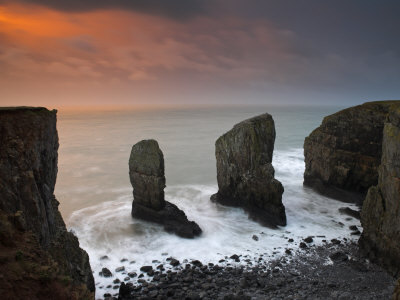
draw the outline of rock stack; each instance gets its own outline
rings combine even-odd
[[[243,207],[250,215],[248,216],[266,226],[275,227],[278,225],[285,226],[286,222],[285,208],[282,202],[282,194],[284,190],[282,184],[274,178],[274,169],[271,163],[273,153],[275,137],[275,128],[272,116],[266,113],[244,121],[237,124],[229,131],[220,137],[216,142],[217,179],[219,189],[217,194],[212,195],[211,200],[224,205]]]
[[[377,261],[388,269],[392,273],[396,275],[400,275],[400,104],[396,109],[392,109],[385,124],[383,132],[382,151],[381,163],[379,167],[379,172],[378,184],[370,188],[362,208],[361,217],[361,221],[363,228],[363,232],[359,242],[360,247],[372,260]]]
[[[324,118],[323,123],[305,139],[304,146],[305,165],[304,184],[313,188],[320,193],[339,200],[361,204],[370,186],[378,184],[378,167],[381,161],[382,135],[385,120],[391,108],[396,105],[397,101],[379,101],[377,102],[370,102],[343,110]]]
[[[175,205],[165,200],[164,195],[165,182],[164,167],[164,157],[156,140],[142,140],[133,146],[131,152],[129,160],[129,173],[130,179],[133,189],[132,217],[162,224],[167,232],[172,232],[184,238],[193,238],[201,234],[202,231],[196,223],[188,220],[184,212]]]

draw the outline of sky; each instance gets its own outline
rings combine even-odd
[[[400,0],[375,1],[371,0],[173,0],[0,0],[0,105],[88,106],[99,105],[115,106],[120,105],[144,106],[149,105],[200,105],[293,104],[350,105],[368,101],[400,98]]]

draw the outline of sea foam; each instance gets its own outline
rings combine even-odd
[[[210,196],[217,191],[217,185],[180,185],[168,186],[165,191],[166,199],[185,211],[189,219],[197,222],[203,230],[203,235],[194,239],[183,239],[165,232],[161,226],[131,217],[132,194],[129,188],[114,189],[116,198],[73,212],[67,224],[78,236],[82,247],[89,253],[91,265],[94,271],[98,296],[103,295],[107,290],[112,293],[112,290],[104,288],[108,281],[97,274],[106,266],[121,280],[126,276],[114,273],[115,268],[125,266],[126,271],[140,273],[140,267],[144,265],[156,265],[166,262],[166,258],[171,256],[181,261],[195,259],[208,263],[217,263],[233,254],[248,255],[251,260],[256,261],[262,254],[264,258],[275,257],[283,253],[286,248],[298,249],[298,243],[307,236],[314,236],[314,244],[321,244],[323,239],[341,238],[354,239],[348,228],[349,225],[360,225],[359,221],[339,214],[338,209],[344,205],[340,202],[324,197],[303,186],[302,179],[304,165],[302,149],[292,149],[284,151],[275,151],[273,161],[276,172],[276,178],[281,181],[285,189],[283,200],[287,215],[287,226],[276,229],[268,229],[249,219],[241,208],[225,207],[210,201]],[[257,234],[258,242],[251,238]],[[105,254],[109,259],[100,260]],[[293,243],[287,242],[290,238],[294,239]],[[355,210],[354,205],[347,205]],[[224,264],[233,262],[229,259]],[[125,258],[125,262],[120,261]]]

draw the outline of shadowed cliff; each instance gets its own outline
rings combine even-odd
[[[58,136],[56,128],[56,110],[50,111],[44,108],[18,107],[0,109],[0,264],[2,272],[2,277],[0,283],[0,291],[3,299],[89,299],[94,298],[94,281],[87,253],[79,247],[79,242],[76,236],[67,231],[66,227],[58,208],[59,203],[54,196],[54,191],[57,173],[58,143]]]

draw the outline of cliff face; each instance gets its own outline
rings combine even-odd
[[[58,202],[54,196],[54,190],[57,172],[57,160],[58,138],[56,127],[56,111],[49,111],[44,108],[34,108],[21,107],[17,108],[0,108],[0,214],[1,218],[0,239],[1,243],[0,256],[12,254],[16,256],[21,265],[14,266],[16,262],[8,259],[0,260],[4,276],[11,278],[16,274],[15,270],[19,270],[29,278],[25,281],[32,283],[31,290],[32,294],[22,294],[24,289],[13,288],[15,298],[28,295],[30,299],[40,299],[46,297],[40,295],[49,289],[58,290],[66,295],[85,295],[92,298],[94,289],[94,282],[87,253],[79,247],[79,242],[73,234],[68,232],[58,209]],[[33,266],[38,265],[46,266],[46,261],[50,270],[46,276],[45,285],[34,295],[35,280],[41,281],[34,273],[40,272]],[[14,282],[2,281],[0,289],[9,291]],[[53,287],[61,281],[65,284],[58,289]],[[40,282],[39,286],[44,284]]]
[[[219,190],[217,194],[213,195],[211,199],[225,205],[239,206],[244,208],[248,212],[250,217],[267,226],[286,225],[286,220],[285,209],[282,203],[282,194],[284,190],[282,184],[274,178],[274,169],[271,163],[274,146],[275,136],[275,131],[274,122],[270,114],[264,114],[259,116],[246,120],[234,126],[233,129],[221,136],[216,142],[217,178]]]
[[[316,128],[304,141],[304,152],[306,168],[304,175],[304,185],[312,187],[319,192],[328,196],[345,201],[362,203],[364,197],[369,187],[378,183],[378,167],[380,163],[382,144],[382,134],[385,120],[391,108],[396,105],[397,101],[380,101],[367,103],[340,111],[332,115],[325,117],[320,127]]]
[[[378,184],[370,188],[362,208],[361,217],[363,232],[359,242],[360,248],[372,259],[377,261],[382,264],[390,271],[394,274],[399,274],[400,268],[400,105],[396,108],[392,109],[385,124],[383,132],[382,153],[381,163],[379,167],[379,175]]]

